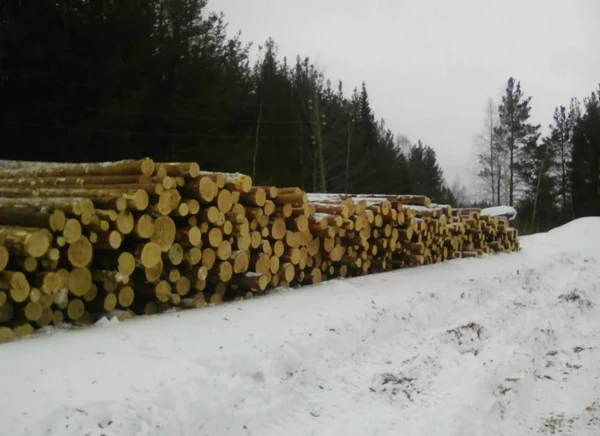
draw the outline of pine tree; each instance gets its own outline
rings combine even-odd
[[[528,123],[530,116],[530,105],[531,97],[524,97],[521,89],[520,82],[516,82],[512,77],[509,78],[505,94],[502,98],[502,102],[499,106],[498,111],[500,122],[499,126],[493,130],[498,139],[498,150],[501,155],[504,154],[508,156],[508,202],[511,207],[515,202],[515,193],[518,181],[518,166],[522,151],[525,145],[529,144],[537,137],[540,126]]]
[[[572,217],[572,209],[570,179],[569,169],[571,165],[572,147],[572,139],[574,127],[578,117],[578,104],[576,100],[572,100],[569,113],[566,108],[562,106],[556,108],[553,117],[553,124],[549,126],[551,130],[549,137],[546,140],[551,148],[553,158],[553,167],[552,171],[557,180],[558,195],[560,204],[560,222],[563,223]]]
[[[577,121],[573,132],[572,143],[573,147],[572,154],[571,177],[573,206],[575,217],[594,216],[600,216],[600,96],[600,88],[597,92],[593,92],[590,97],[584,100],[584,112]]]
[[[431,197],[434,202],[441,202],[450,190],[444,192],[444,185],[443,172],[438,164],[435,151],[430,147],[424,144],[419,140],[411,149],[408,161],[409,187],[411,194],[422,194]]]
[[[552,173],[555,160],[555,151],[550,141],[546,139],[539,144],[536,138],[523,147],[518,168],[520,178],[524,188],[523,195],[518,204],[519,218],[522,222],[528,222],[527,229],[530,233],[537,230],[547,230],[553,227],[557,217],[556,196],[557,192],[556,185],[557,180]]]

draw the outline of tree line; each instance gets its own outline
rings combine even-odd
[[[578,217],[600,216],[600,88],[581,100],[573,97],[567,106],[561,105],[555,109],[548,136],[541,137],[541,126],[530,122],[531,98],[523,93],[520,82],[510,77],[500,103],[497,108],[491,99],[487,104],[485,129],[478,139],[479,149],[478,156],[479,170],[478,175],[483,182],[488,205],[512,205],[518,210],[518,227],[526,233],[548,230]]]
[[[347,94],[341,82],[332,82],[307,58],[279,59],[275,42],[271,38],[262,45],[258,61],[251,63],[249,55],[250,45],[242,42],[239,34],[229,38],[224,14],[207,13],[205,0],[106,0],[99,2],[80,0],[6,0],[1,7],[0,30],[0,120],[3,159],[70,161],[99,161],[149,156],[157,160],[196,161],[206,170],[241,172],[252,175],[257,185],[299,186],[311,192],[392,193],[426,194],[441,203],[456,203],[431,146],[395,135],[374,113],[365,82]]]
[[[342,82],[331,82],[308,58],[280,59],[272,38],[261,45],[258,60],[250,62],[250,44],[242,42],[240,34],[228,36],[224,14],[208,13],[204,0],[104,0],[100,3],[83,0],[6,0],[0,4],[0,110],[1,152],[4,159],[67,161],[99,161],[149,156],[157,160],[198,161],[205,170],[249,173],[259,185],[298,186],[312,192],[385,193],[425,194],[437,202],[462,206],[513,205],[519,210],[519,230],[527,232],[545,230],[578,217],[600,214],[600,90],[556,108],[548,137],[541,137],[540,126],[530,122],[531,98],[524,95],[519,82],[510,77],[500,103],[488,102],[486,126],[479,139],[479,176],[485,185],[486,201],[470,204],[460,183],[448,187],[433,147],[392,132],[373,110],[365,82],[347,92]]]

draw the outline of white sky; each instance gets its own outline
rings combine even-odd
[[[286,55],[293,64],[297,55],[310,57],[332,81],[342,80],[347,93],[365,81],[376,117],[383,118],[394,133],[406,134],[414,143],[419,139],[435,149],[449,184],[460,173],[461,182],[473,186],[473,137],[482,129],[487,98],[492,97],[498,102],[510,75],[520,81],[526,96],[532,96],[532,121],[542,124],[545,133],[556,105],[568,105],[571,97],[585,97],[598,88],[600,81],[600,0],[266,0],[209,0],[208,10],[224,12],[230,36],[241,29],[243,42],[253,42],[255,48],[272,36],[278,46],[280,60]]]

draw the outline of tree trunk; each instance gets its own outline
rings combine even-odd
[[[255,135],[255,145],[253,157],[252,168],[252,179],[256,181],[256,162],[258,157],[259,151],[259,131],[262,113],[262,102],[261,102],[259,107],[259,111],[256,128]]]
[[[345,184],[344,193],[347,193],[348,191],[349,173],[350,159],[351,141],[352,137],[351,126],[351,121],[349,118],[348,122],[347,145],[346,159],[345,176]]]
[[[501,204],[501,179],[502,181],[501,174],[501,166],[499,161],[497,180],[497,188],[496,192],[497,196],[497,205],[500,206]]]
[[[513,207],[513,201],[514,179],[514,139],[511,131],[511,137],[509,146],[510,150],[510,155],[509,172],[510,176],[509,187],[509,206]]]

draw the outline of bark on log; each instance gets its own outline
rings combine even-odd
[[[0,197],[0,208],[7,210],[13,209],[15,213],[20,213],[24,215],[37,212],[46,213],[55,210],[60,210],[69,215],[73,215],[77,216],[87,212],[94,213],[94,204],[89,198],[77,198],[70,196],[59,198],[10,198]]]
[[[31,256],[35,258],[40,258],[49,250],[52,239],[52,234],[46,229],[31,227],[22,227],[0,226],[0,244],[6,247],[9,252],[23,256]]]
[[[151,176],[154,170],[154,163],[152,159],[147,158],[136,160],[124,160],[111,162],[91,163],[66,163],[52,162],[18,161],[1,161],[0,170],[0,178],[49,177],[82,176],[88,175],[93,176],[122,175],[144,175]]]

